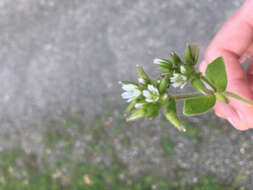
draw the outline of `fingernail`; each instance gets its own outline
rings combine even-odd
[[[215,112],[217,116],[221,118],[225,118],[224,115],[218,112]]]
[[[244,115],[239,111],[237,111],[237,113],[241,120],[242,119],[243,120],[244,119]]]
[[[232,118],[227,118],[228,121],[234,126],[235,126],[234,122]]]

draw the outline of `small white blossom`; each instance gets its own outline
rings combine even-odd
[[[187,77],[183,75],[176,73],[174,73],[170,80],[171,80],[172,84],[173,87],[178,88],[178,87],[182,88],[186,85],[187,81]]]
[[[121,95],[123,99],[127,99],[127,102],[131,102],[132,101],[136,98],[141,94],[141,92],[137,87],[136,85],[130,84],[126,84],[122,86],[122,89],[126,91]]]
[[[143,105],[143,103],[136,103],[135,106],[136,109],[138,109],[142,107]]]
[[[146,99],[145,98],[146,102],[152,103],[150,102],[157,102],[159,99],[159,92],[157,88],[152,85],[149,84],[148,86],[148,90],[143,90],[143,95]]]
[[[180,67],[180,71],[181,73],[185,73],[186,71],[186,70],[185,66],[181,65]]]
[[[138,82],[141,84],[144,84],[145,82],[146,81],[142,78],[138,78]]]
[[[158,64],[159,65],[166,62],[166,60],[158,58],[155,58],[153,61],[154,64]]]

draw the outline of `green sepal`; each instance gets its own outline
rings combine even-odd
[[[160,66],[170,69],[172,68],[173,64],[171,61],[166,59],[161,59],[164,61],[160,63],[159,66]]]
[[[165,66],[160,66],[159,69],[160,72],[163,73],[172,73],[172,69],[171,68],[163,67]]]
[[[149,80],[149,77],[143,69],[142,67],[138,66],[136,66],[137,72],[139,77],[144,79],[145,80]]]
[[[143,117],[145,117],[145,110],[141,108],[139,109],[128,117],[127,120],[128,121],[133,121],[139,119]]]
[[[120,83],[124,85],[131,84],[137,86],[138,86],[138,84],[134,82],[126,81],[120,81]]]
[[[124,112],[126,113],[130,113],[135,107],[135,105],[137,102],[137,100],[133,100],[128,106],[125,110]]]
[[[166,79],[162,79],[159,85],[159,91],[161,95],[162,93],[163,95],[164,91],[165,93],[168,85],[168,83]]]
[[[191,82],[192,86],[193,87],[198,91],[204,94],[207,94],[211,92],[209,89],[207,89],[203,82],[198,78],[193,78]]]
[[[215,95],[201,95],[203,96],[193,97],[195,98],[186,99],[184,105],[183,113],[188,116],[196,115],[201,114],[208,111],[213,108],[216,102],[216,98]]]
[[[172,59],[172,63],[176,66],[180,66],[178,65],[183,64],[182,60],[180,58],[176,53],[173,52],[170,54]]]
[[[176,102],[174,98],[170,98],[169,102],[167,106],[164,114],[167,119],[168,120],[180,131],[185,132],[186,130],[184,126],[180,120],[177,114],[176,106]]]
[[[142,108],[144,111],[145,109],[145,116],[151,119],[154,119],[159,113],[161,107],[160,103],[147,103],[143,105]]]
[[[217,101],[227,104],[229,104],[229,101],[227,97],[220,93],[215,93],[215,94]]]
[[[222,57],[218,57],[218,58],[214,60],[214,61],[209,64],[208,65],[206,70],[205,73],[206,76],[211,83],[212,84],[216,87],[216,91],[219,92],[223,92],[226,90],[227,84],[227,76],[225,67],[224,60]]]
[[[197,45],[195,44],[189,44],[186,49],[185,52],[185,59],[186,63],[190,65],[194,65],[197,64],[199,56],[199,53],[200,51]]]

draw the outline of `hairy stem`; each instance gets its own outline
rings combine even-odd
[[[253,102],[242,97],[238,95],[228,91],[224,91],[226,92],[223,92],[223,95],[234,98],[245,103],[250,105],[253,106]]]
[[[212,90],[216,91],[216,87],[214,85],[210,83],[208,79],[206,77],[202,75],[201,78],[206,84],[212,88]]]
[[[183,100],[197,97],[204,96],[202,95],[204,94],[200,93],[196,92],[198,93],[191,93],[183,94],[175,95],[171,95],[177,100]]]

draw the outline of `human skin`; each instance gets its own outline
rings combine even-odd
[[[253,101],[253,58],[249,56],[253,56],[253,0],[247,0],[237,12],[225,23],[209,45],[205,52],[204,59],[200,65],[200,71],[204,72],[207,66],[211,61],[220,56],[224,57],[227,72],[228,82],[227,90],[235,93],[243,97]],[[216,115],[223,118],[227,119],[236,129],[241,130],[246,130],[253,127],[253,107],[246,104],[235,99],[229,99],[230,103],[228,104],[217,102],[214,108]],[[241,65],[241,64],[246,57],[249,57],[249,64],[247,70],[244,70]]]

